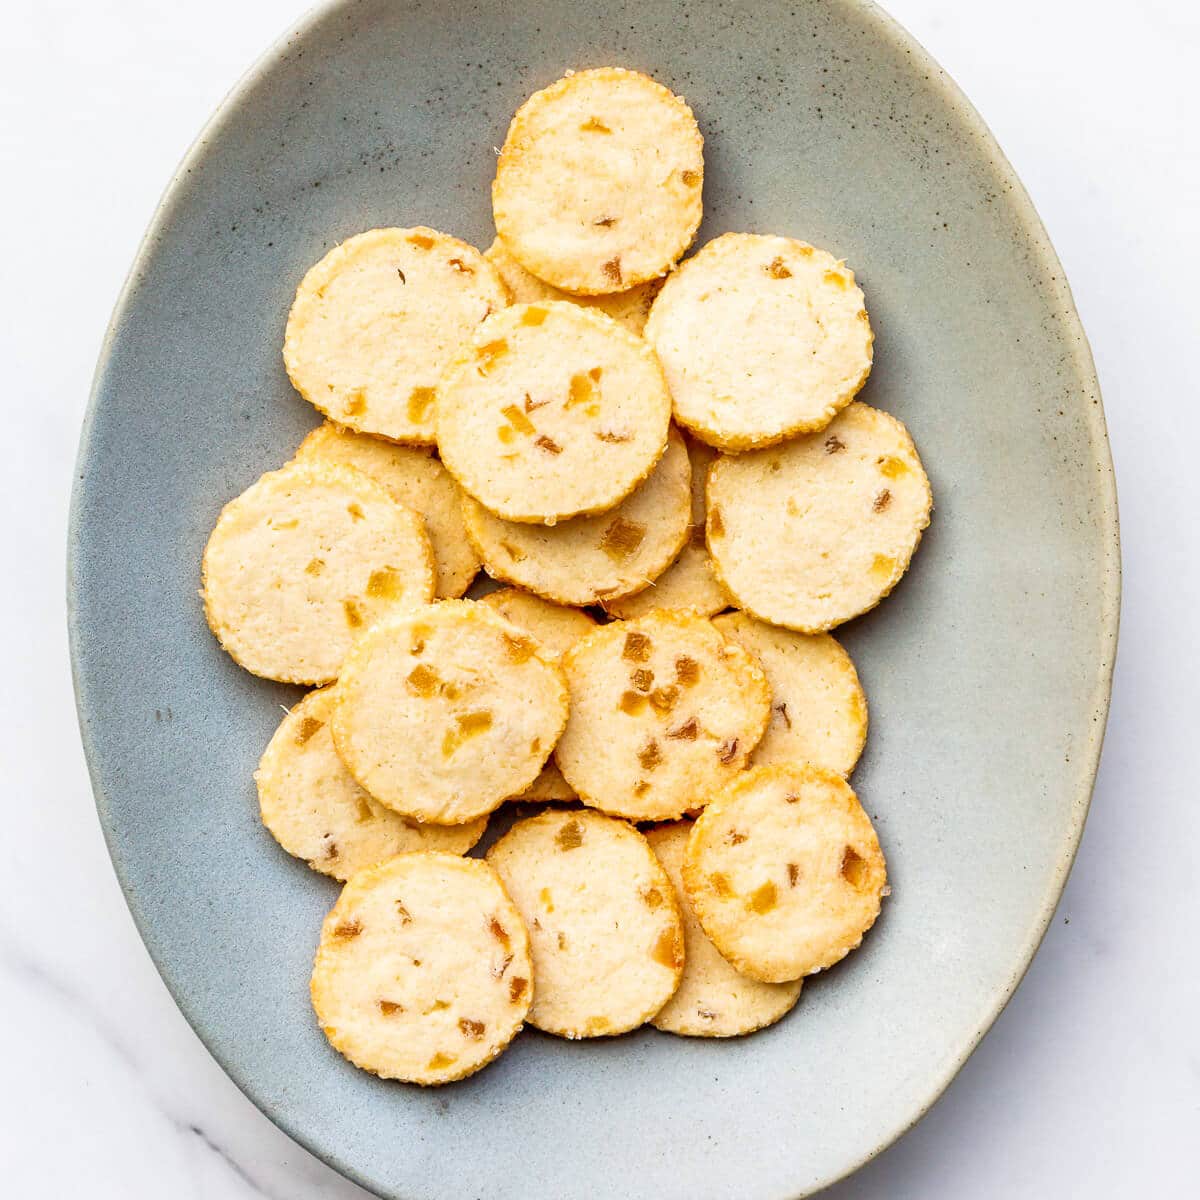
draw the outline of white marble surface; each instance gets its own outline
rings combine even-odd
[[[1195,923],[1200,821],[1193,761],[1200,653],[1194,607],[1200,592],[1197,384],[1200,144],[1195,132],[1200,26],[1196,5],[1184,0],[1006,0],[892,0],[891,9],[966,88],[1028,185],[1066,265],[1100,368],[1117,465],[1124,531],[1125,603],[1115,696],[1101,777],[1080,857],[1051,932],[1016,998],[935,1111],[892,1151],[828,1194],[840,1200],[1183,1197],[1197,1194],[1191,1159],[1200,1120],[1200,942]],[[0,1149],[5,1195],[28,1200],[86,1193],[95,1199],[365,1197],[273,1128],[226,1079],[179,1015],[139,942],[108,863],[77,739],[64,632],[63,543],[73,456],[94,359],[126,267],[173,166],[225,90],[297,13],[293,0],[209,0],[202,6],[134,0],[11,0],[0,19],[6,53],[0,79],[0,211],[6,236],[0,322],[6,417],[0,449],[5,539],[2,605],[7,686],[0,692],[7,882],[0,896]]]

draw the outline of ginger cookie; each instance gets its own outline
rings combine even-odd
[[[565,521],[551,527],[505,522],[468,497],[463,500],[464,521],[470,538],[490,575],[563,605],[599,604],[645,587],[670,565],[689,535],[689,462],[681,436],[672,428],[666,452],[647,480],[629,498],[607,513]]]
[[[824,632],[874,607],[900,581],[929,522],[932,505],[931,487],[911,438],[900,420],[858,401],[840,414],[826,429],[780,446],[717,460],[709,473],[707,540],[717,574],[737,605],[764,621],[809,633]]]
[[[518,823],[488,851],[487,861],[497,871],[528,927],[537,987],[527,1021],[545,1032],[572,1039],[624,1033],[651,1018],[675,992],[684,966],[683,926],[674,888],[644,837],[629,824],[593,812],[552,810]]]
[[[400,445],[350,431],[328,421],[311,432],[297,449],[296,460],[334,463],[357,468],[380,483],[395,499],[421,516],[432,545],[437,569],[436,594],[438,598],[462,597],[481,566],[463,527],[460,489],[429,449]]]
[[[483,861],[434,852],[418,852],[399,856],[351,877],[324,923],[311,981],[312,1004],[323,1032],[336,1050],[360,1068],[384,1078],[434,1086],[460,1079],[484,1067],[502,1052],[522,1026],[532,999],[532,967],[527,930],[495,872]]]
[[[634,593],[604,603],[605,611],[623,620],[640,616],[656,608],[678,611],[691,611],[703,616],[710,616],[729,607],[730,599],[716,578],[705,542],[705,503],[708,470],[717,452],[701,442],[685,439],[691,468],[692,489],[691,516],[688,539],[674,562],[648,586]]]
[[[872,366],[873,337],[861,289],[855,284],[853,272],[828,253],[791,238],[730,233],[709,242],[672,275],[656,298],[644,333],[660,357],[672,393],[676,421],[716,448],[736,451],[770,445],[799,433],[822,429],[859,392]]]
[[[685,848],[693,825],[689,822],[676,822],[651,828],[645,835],[680,897],[685,943],[685,970],[677,992],[650,1021],[657,1029],[685,1036],[726,1037],[748,1034],[775,1022],[788,1013],[798,1001],[802,980],[779,983],[764,983],[740,974],[722,957],[700,927],[683,891],[682,868]]]
[[[486,607],[471,601],[452,600],[425,607],[373,627],[354,645],[339,679],[333,719],[333,737],[338,754],[361,786],[388,808],[421,821],[455,825],[472,821],[528,787],[537,777],[563,729],[567,713],[567,697],[562,668],[543,656],[536,641]]]
[[[717,616],[713,623],[725,637],[736,641],[753,654],[764,670],[772,693],[772,720],[752,759],[753,766],[810,762],[846,776],[854,769],[865,743],[868,725],[867,702],[852,660],[838,642],[828,634],[806,635],[760,622],[740,611]]]
[[[427,227],[375,229],[349,238],[325,255],[303,278],[289,314],[284,343],[284,362],[291,381],[304,398],[341,425],[401,442],[428,444],[434,443],[434,392],[441,373],[485,317],[508,304],[508,292],[494,268],[473,246]]]
[[[565,780],[555,760],[551,759],[542,770],[537,779],[522,793],[513,799],[525,802],[563,802],[578,799],[575,791]]]
[[[530,635],[538,642],[548,657],[557,662],[578,641],[596,629],[596,620],[580,609],[559,605],[517,588],[509,587],[492,592],[481,598],[478,602],[492,609]]]
[[[730,599],[716,579],[703,538],[703,525],[698,538],[694,533],[671,566],[649,585],[631,595],[603,602],[603,606],[610,615],[622,619],[632,619],[658,609],[708,616],[730,607]]]
[[[563,519],[610,510],[646,479],[666,448],[671,402],[658,362],[646,343],[603,314],[563,301],[504,308],[485,321],[443,376],[437,391],[437,441],[442,461],[464,490],[495,515],[510,521],[552,525]]]
[[[492,608],[536,640],[548,656],[558,663],[569,648],[596,627],[595,619],[582,610],[558,605],[516,588],[504,588],[483,596],[479,602]],[[566,782],[553,759],[547,762],[538,778],[516,799],[534,802],[575,800],[575,792]]]
[[[687,897],[706,935],[737,971],[770,984],[794,980],[829,967],[857,947],[878,916],[886,882],[886,866],[875,831],[853,791],[841,776],[811,764],[753,768],[712,798],[690,833],[682,871]]]
[[[586,805],[637,821],[673,819],[704,804],[746,766],[770,719],[770,693],[763,671],[746,650],[722,637],[710,621],[691,614],[655,611],[633,621],[616,621],[601,627],[567,653],[563,662],[570,692],[570,716],[555,755],[564,776]]]
[[[309,693],[286,714],[264,753],[255,775],[263,823],[285,851],[305,861],[315,870],[343,881],[359,871],[405,852],[432,850],[464,855],[481,838],[487,823],[486,817],[458,826],[427,825],[384,808],[359,786],[336,754],[330,729],[335,691],[329,687]]]
[[[573,72],[529,98],[514,116],[499,158],[492,193],[495,227],[508,250],[531,274],[567,292],[589,294],[620,292],[667,273],[691,244],[702,217],[703,140],[693,115],[685,101],[642,73],[609,67]]]
[[[202,593],[208,625],[236,662],[256,675],[285,682],[322,685],[335,679],[353,640],[384,614],[432,600],[435,574],[433,553],[420,519],[364,473],[347,467],[309,463],[294,463],[266,474],[224,508],[205,548],[202,566]]]
[[[577,296],[554,287],[528,272],[509,252],[500,239],[496,238],[483,255],[495,267],[508,289],[513,303],[523,304],[551,300],[563,300],[594,308],[617,321],[633,334],[642,335],[652,302],[661,285],[661,280],[652,280],[624,291],[606,295]]]

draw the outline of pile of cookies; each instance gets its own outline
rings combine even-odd
[[[499,1054],[525,1022],[568,1039],[619,1034],[646,1023],[683,1036],[743,1035],[780,1019],[796,1002],[804,977],[833,965],[861,942],[887,890],[884,858],[871,823],[846,780],[864,747],[868,709],[852,662],[827,631],[874,606],[902,577],[931,514],[930,484],[901,422],[854,399],[871,369],[873,337],[862,292],[844,263],[796,239],[740,232],[717,237],[677,267],[700,225],[704,166],[700,130],[685,101],[642,74],[611,67],[572,73],[530,98],[513,119],[492,186],[497,239],[485,253],[430,227],[375,229],[339,244],[305,275],[288,318],[283,356],[294,387],[328,418],[283,465],[225,506],[204,553],[202,593],[211,630],[237,662],[259,676],[312,687],[271,738],[256,775],[264,823],[285,850],[345,884],[322,929],[311,986],[314,1008],[329,1042],[357,1066],[389,1078],[436,1085],[471,1074]],[[550,806],[518,820],[482,857],[468,857],[495,810],[508,801]]]

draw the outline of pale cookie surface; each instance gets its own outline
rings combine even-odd
[[[528,936],[518,912],[494,871],[484,862],[441,853],[421,852],[403,855],[359,873],[348,882],[324,923],[311,981],[311,998],[319,1023],[331,1044],[356,1066],[383,1077],[433,1086],[466,1077],[492,1061],[521,1029],[531,1002],[533,976]]]
[[[557,661],[578,641],[592,632],[597,622],[585,611],[553,603],[526,591],[511,587],[497,590],[483,597],[480,601],[529,634],[539,643],[548,656]]]
[[[535,781],[520,796],[513,798],[525,802],[560,802],[578,799],[575,791],[566,781],[553,758],[546,765]]]
[[[263,755],[255,775],[263,823],[286,852],[307,861],[313,869],[343,881],[360,870],[406,852],[430,849],[463,855],[483,836],[487,818],[456,826],[427,825],[390,811],[372,798],[354,781],[335,751],[330,728],[334,699],[333,687],[308,693],[284,718]]]
[[[762,670],[747,651],[723,638],[710,621],[691,614],[656,611],[636,620],[605,625],[569,651],[564,661],[571,698],[569,719],[555,755],[564,776],[586,805],[634,820],[670,820],[701,806],[745,767],[770,718],[770,693]]]
[[[774,443],[797,433],[821,429],[852,400],[865,381],[872,363],[873,337],[863,298],[851,271],[829,254],[792,238],[728,233],[707,244],[670,277],[655,301],[644,333],[658,353],[670,385],[677,422],[720,449],[741,450]]]
[[[639,336],[643,333],[652,302],[661,285],[661,280],[653,280],[621,292],[605,295],[577,296],[554,287],[528,272],[511,254],[500,239],[496,238],[483,255],[495,267],[508,288],[513,303],[531,303],[548,300],[565,300],[587,307],[594,307],[620,323],[631,332]]]
[[[877,918],[886,881],[886,867],[875,831],[853,791],[840,776],[810,764],[753,768],[712,799],[693,827],[685,854],[683,876],[687,897],[702,927],[717,949],[738,971],[767,983],[794,980],[832,966],[857,946]]]
[[[765,983],[741,975],[720,955],[700,926],[687,901],[682,882],[682,866],[685,849],[692,826],[688,821],[653,827],[645,835],[678,892],[683,920],[685,944],[685,969],[677,992],[649,1023],[661,1030],[686,1036],[727,1037],[751,1033],[777,1021],[796,1005],[803,982]]]
[[[723,635],[738,642],[754,655],[764,670],[772,693],[772,720],[753,755],[752,766],[810,762],[845,776],[853,770],[864,747],[868,725],[867,702],[852,660],[838,642],[828,634],[809,635],[765,624],[740,612],[719,615],[713,622]]]
[[[678,611],[691,611],[707,617],[729,607],[730,599],[714,574],[705,540],[705,508],[708,471],[717,452],[699,441],[685,439],[691,468],[692,505],[688,539],[675,561],[650,585],[631,595],[605,603],[604,608],[613,616],[624,619],[640,616],[656,608]]]
[[[429,449],[396,444],[353,432],[328,422],[309,433],[296,452],[296,460],[333,463],[357,468],[383,485],[395,499],[421,516],[432,545],[437,568],[436,592],[437,598],[457,598],[465,592],[481,567],[463,526],[460,489]]]
[[[597,516],[580,517],[549,527],[503,521],[466,496],[462,507],[467,531],[489,574],[564,605],[591,605],[641,589],[668,567],[689,535],[689,465],[682,437],[672,428],[667,450],[647,480],[616,508]]]
[[[604,315],[566,302],[510,306],[487,319],[444,376],[437,390],[437,441],[443,463],[468,493],[493,513],[509,521],[547,523],[611,509],[647,477],[666,447],[671,403],[658,361],[646,343]]]
[[[260,479],[223,509],[203,554],[202,589],[208,623],[222,645],[239,664],[255,674],[289,683],[321,684],[333,681],[354,639],[384,614],[432,600],[435,574],[433,553],[420,518],[362,472],[347,467],[295,462]]]
[[[285,366],[296,389],[314,406],[341,425],[399,441],[432,444],[434,440],[434,391],[441,372],[485,317],[508,304],[508,292],[494,268],[474,247],[430,228],[375,229],[347,239],[312,267],[301,282],[288,318],[284,346]]]
[[[596,627],[596,621],[586,612],[556,604],[516,588],[503,588],[482,597],[479,602],[491,608],[535,639],[549,658],[559,663],[568,649]],[[574,790],[566,783],[555,761],[547,763],[538,777],[517,799],[534,802],[564,801],[576,798]]]
[[[528,1023],[546,1032],[570,1038],[612,1035],[633,1029],[652,1017],[676,991],[684,964],[683,928],[675,891],[644,837],[628,824],[591,812],[555,810],[519,822],[488,851],[487,860],[499,874],[529,929],[536,986]]]
[[[930,485],[910,435],[896,418],[856,401],[823,430],[780,446],[717,460],[709,475],[707,538],[715,569],[738,606],[767,622],[806,632],[824,632],[874,607],[900,581],[929,522],[932,505]]]
[[[387,807],[416,819],[443,824],[465,823],[491,811],[530,785],[540,773],[566,721],[567,698],[562,669],[542,656],[535,641],[488,608],[470,601],[444,601],[377,625],[356,643],[339,677],[332,733],[338,753],[360,785]]]
[[[566,291],[587,294],[618,292],[667,273],[690,245],[702,216],[703,138],[685,101],[643,74],[619,68],[600,68],[572,73],[529,98],[514,117],[498,161],[492,193],[495,228],[513,256],[532,274]]]

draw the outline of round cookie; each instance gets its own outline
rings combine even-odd
[[[662,362],[673,397],[675,420],[717,448],[736,451],[773,444],[798,433],[822,429],[860,391],[872,364],[873,337],[862,294],[850,270],[829,254],[794,239],[752,234],[726,234],[707,244],[670,277],[655,300],[644,332]]]
[[[651,584],[630,595],[603,602],[603,607],[611,616],[622,619],[632,619],[658,609],[710,616],[729,607],[730,599],[717,580],[712,569],[701,526],[693,528],[688,540],[673,563]]]
[[[435,574],[433,553],[420,518],[362,472],[347,467],[295,462],[263,476],[224,508],[205,548],[202,565],[202,593],[208,625],[237,663],[257,675],[290,683],[323,684],[335,679],[353,640],[383,614],[432,600]]]
[[[416,512],[423,520],[432,546],[437,569],[436,594],[438,598],[462,597],[481,566],[463,527],[460,489],[429,449],[399,445],[353,432],[328,421],[311,432],[300,445],[294,458],[300,461],[334,463],[357,468],[385,487],[394,499]]]
[[[643,588],[669,566],[688,537],[689,499],[689,465],[682,437],[672,428],[666,452],[646,482],[616,508],[598,516],[580,517],[551,527],[505,522],[468,497],[463,498],[463,514],[468,534],[490,575],[563,605],[586,605],[604,602]]]
[[[570,650],[563,661],[570,692],[570,715],[555,755],[564,776],[585,804],[611,814],[639,821],[672,819],[700,807],[745,767],[770,718],[770,694],[764,674],[747,650],[723,638],[710,621],[691,614],[656,611],[636,620],[606,624]]]
[[[514,799],[524,802],[562,802],[578,799],[575,791],[565,780],[554,759],[548,761],[536,780],[522,793]]]
[[[335,693],[334,687],[310,692],[288,712],[265,750],[255,775],[263,823],[282,848],[317,871],[343,881],[358,871],[406,852],[430,849],[463,855],[481,838],[487,823],[486,817],[457,827],[422,824],[386,809],[366,793],[349,774],[335,750],[330,729]]]
[[[689,537],[675,561],[651,584],[628,596],[620,597],[604,603],[605,610],[611,615],[623,619],[633,619],[657,608],[675,611],[691,611],[703,616],[710,616],[729,607],[730,599],[718,581],[712,568],[705,540],[705,499],[708,471],[717,452],[703,443],[685,438],[691,468],[692,492]]]
[[[573,72],[529,98],[515,114],[499,157],[492,192],[495,227],[510,252],[533,275],[559,288],[578,294],[616,293],[667,273],[691,243],[702,217],[703,140],[694,117],[684,100],[639,72],[610,67]]]
[[[489,812],[530,785],[539,774],[564,727],[568,700],[562,670],[542,656],[535,641],[486,607],[470,601],[443,601],[377,625],[360,638],[347,658],[339,681],[333,719],[333,735],[337,752],[360,785],[385,806],[412,818],[442,824],[463,824]]]
[[[592,632],[597,622],[587,613],[579,609],[559,605],[517,588],[509,587],[492,592],[481,598],[479,602],[495,611],[534,638],[549,657],[557,661],[578,641]]]
[[[473,246],[427,227],[374,229],[350,238],[326,254],[303,278],[288,316],[283,352],[287,373],[300,394],[328,417],[353,429],[403,442],[434,443],[434,393],[439,376],[479,323],[509,302],[506,289],[494,267]]]
[[[443,463],[467,493],[498,516],[510,521],[546,524],[613,508],[648,476],[666,447],[671,401],[656,358],[646,343],[601,313],[566,302],[547,302],[507,307],[484,322],[442,378],[437,391],[437,442]]]
[[[661,280],[652,280],[624,291],[606,295],[577,296],[554,287],[528,272],[509,252],[501,240],[497,237],[483,255],[494,266],[510,292],[513,303],[532,303],[549,300],[564,300],[597,309],[617,321],[635,335],[642,336],[652,302],[661,285]]]
[[[829,634],[807,635],[765,624],[739,611],[715,617],[714,624],[726,638],[735,640],[753,654],[765,672],[772,693],[772,719],[751,760],[754,767],[810,761],[846,777],[854,769],[864,747],[868,728],[867,702],[852,660],[838,642]]]
[[[676,822],[647,829],[646,836],[680,897],[685,941],[685,967],[678,991],[650,1021],[657,1029],[685,1036],[726,1037],[748,1034],[779,1020],[796,1005],[803,982],[764,983],[739,974],[716,950],[689,907],[683,890],[682,865],[686,846],[692,826],[690,822]]]
[[[402,855],[351,877],[324,923],[311,981],[311,999],[318,1021],[331,1044],[353,1064],[380,1077],[430,1085],[446,1083],[474,1073],[499,1055],[523,1025],[531,1002],[533,978],[528,936],[519,914],[494,871],[483,861],[441,853],[420,852]]]
[[[596,627],[596,621],[583,610],[558,605],[516,588],[504,588],[490,593],[479,599],[481,603],[491,608],[535,639],[548,657],[558,663],[569,648]],[[566,782],[553,759],[548,761],[539,776],[517,799],[532,802],[563,801],[575,799],[575,792]]]
[[[519,822],[487,852],[487,861],[495,868],[522,916],[529,932],[537,988],[527,1019],[536,1028],[565,1038],[581,1038],[619,1034],[638,1027],[662,1008],[676,990],[684,965],[683,927],[675,891],[645,838],[628,824],[592,812],[552,810]]]
[[[857,946],[877,918],[886,881],[886,865],[874,829],[853,791],[841,776],[811,764],[753,768],[712,799],[695,824],[685,852],[683,874],[686,895],[706,935],[737,971],[772,984],[797,979],[832,966]]]
[[[707,538],[716,573],[738,606],[765,621],[810,633],[824,632],[872,608],[899,583],[930,519],[933,494],[908,430],[895,417],[856,401],[821,432],[796,439],[783,446],[718,459],[709,473]]]

